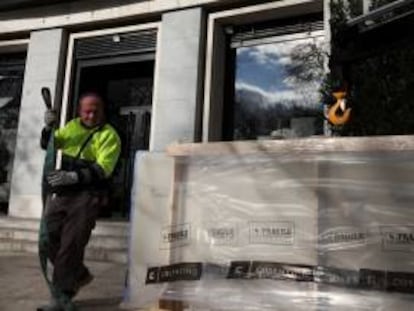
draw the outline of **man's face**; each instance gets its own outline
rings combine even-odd
[[[96,126],[100,124],[104,121],[103,104],[100,99],[95,96],[91,95],[92,96],[87,96],[82,98],[80,102],[79,111],[79,115],[82,123],[87,127],[91,128]]]

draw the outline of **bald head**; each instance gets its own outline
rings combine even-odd
[[[92,93],[88,93],[80,97],[79,104],[79,111],[78,111],[80,119],[83,125],[89,128],[92,128],[96,126],[100,125],[105,121],[104,108],[104,103],[102,99],[99,95]]]

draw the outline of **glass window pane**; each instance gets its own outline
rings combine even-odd
[[[25,53],[19,53],[17,54],[0,54],[0,214],[7,212],[7,207],[9,196],[12,166],[16,141],[19,111],[23,80],[25,60],[26,56]]]
[[[300,34],[283,38],[275,38],[274,42],[236,48],[235,65],[234,108],[234,121],[233,139],[237,140],[248,139],[304,137],[323,133],[323,107],[320,101],[319,89],[323,76],[323,56],[321,51],[323,36],[312,34]]]

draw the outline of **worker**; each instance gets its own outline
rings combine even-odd
[[[53,131],[55,148],[62,151],[62,163],[61,168],[46,174],[44,182],[47,189],[46,208],[44,214],[48,238],[48,257],[53,266],[52,286],[71,300],[77,294],[80,288],[90,283],[94,278],[84,263],[84,253],[100,210],[107,202],[107,191],[109,180],[119,158],[121,147],[120,137],[112,126],[106,122],[104,101],[97,93],[88,93],[81,96],[79,102],[78,117],[68,122],[63,128],[52,130],[58,119],[55,111],[50,109],[46,111],[44,118],[45,124],[41,137],[41,147],[45,150]],[[49,306],[40,310],[57,311],[63,309],[56,297]]]

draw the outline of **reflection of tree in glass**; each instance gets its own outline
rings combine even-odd
[[[315,41],[296,45],[292,50],[290,56],[291,62],[285,65],[284,69],[287,77],[286,80],[295,91],[301,99],[298,104],[302,104],[304,106],[317,108],[320,106],[319,91],[324,75],[324,55],[325,53],[323,49],[322,42],[314,40]]]
[[[314,42],[310,42],[312,43],[307,43],[296,45],[291,52],[290,59],[291,57],[291,63],[285,65],[285,70],[287,74],[294,82],[298,83],[319,83],[323,79],[324,69],[323,65],[324,63],[324,53],[321,45]]]

